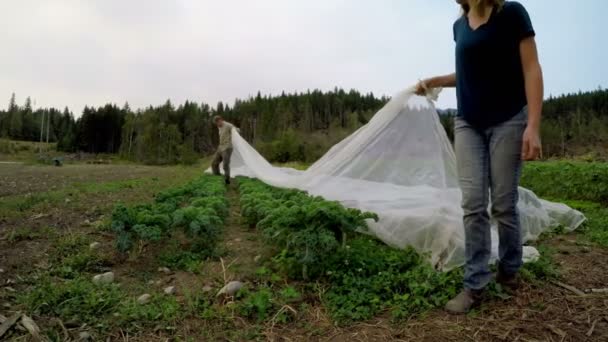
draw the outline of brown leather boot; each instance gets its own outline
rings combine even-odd
[[[482,298],[483,290],[475,290],[465,289],[445,305],[445,310],[453,314],[466,314],[472,309],[480,305]]]
[[[502,286],[503,288],[509,292],[514,292],[518,289],[520,284],[520,280],[517,273],[512,275],[506,274],[500,270],[500,267],[498,271],[496,274],[496,282]]]

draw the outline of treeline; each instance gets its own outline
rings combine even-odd
[[[0,137],[22,140],[56,142],[58,150],[68,152],[81,151],[91,153],[118,153],[125,159],[152,164],[193,163],[201,156],[214,152],[217,141],[217,131],[212,122],[213,115],[220,115],[239,127],[244,138],[253,144],[268,160],[281,162],[294,161],[312,162],[324,154],[329,148],[365,123],[387,102],[388,98],[337,89],[328,92],[314,91],[274,96],[257,95],[245,100],[237,100],[231,105],[219,102],[215,107],[205,103],[186,102],[176,107],[169,101],[162,105],[133,110],[126,104],[121,107],[111,103],[98,108],[86,106],[77,120],[67,107],[61,111],[55,108],[33,109],[29,97],[21,107],[16,103],[14,94],[10,99],[8,109],[0,112]],[[608,151],[608,90],[600,89],[593,91],[550,97],[545,101],[542,134],[545,157],[563,157]],[[441,121],[449,136],[453,139],[453,111],[440,111]]]
[[[34,110],[29,96],[25,101],[24,105],[20,106],[16,103],[15,94],[10,97],[8,108],[4,111],[0,111],[0,138],[10,138],[15,140],[56,142],[61,150],[68,151],[75,150],[75,122],[74,117],[67,107],[63,111],[53,108],[41,108]]]
[[[544,104],[544,120],[542,126],[543,149],[546,157],[567,157],[585,155],[591,155],[591,157],[604,159],[608,158],[608,89],[598,89],[594,91],[567,94],[556,97],[551,96]]]
[[[193,163],[201,156],[212,153],[217,143],[217,130],[212,122],[213,115],[221,115],[239,127],[243,136],[252,143],[271,161],[314,161],[331,146],[368,121],[371,117],[388,99],[384,97],[379,98],[371,94],[362,94],[354,90],[348,92],[337,88],[332,91],[324,92],[318,90],[277,96],[263,96],[259,94],[246,100],[236,100],[232,106],[221,102],[214,107],[204,103],[187,102],[176,107],[169,101],[162,105],[133,111],[127,103],[121,107],[111,103],[98,108],[86,106],[77,121],[67,107],[62,111],[53,108],[33,110],[29,97],[23,106],[18,106],[13,93],[7,111],[0,111],[0,138],[23,140],[57,142],[58,150],[68,152],[81,151],[91,153],[118,153],[126,159],[152,164]],[[48,138],[46,132],[48,126],[49,131]]]

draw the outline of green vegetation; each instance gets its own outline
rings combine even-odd
[[[330,286],[324,300],[336,321],[341,322],[370,319],[382,311],[390,310],[395,318],[406,318],[433,308],[442,306],[460,290],[462,275],[460,270],[445,273],[437,272],[422,256],[412,249],[397,250],[368,237],[359,237],[337,252],[330,260],[331,266],[327,273]]]
[[[86,106],[77,120],[69,109],[42,108],[34,109],[28,97],[22,106],[18,105],[14,93],[10,99],[8,109],[0,111],[0,137],[18,140],[39,141],[42,118],[49,123],[48,138],[59,151],[118,154],[125,159],[152,164],[194,164],[200,155],[212,153],[216,145],[217,133],[211,121],[212,115],[221,115],[241,128],[241,134],[271,162],[314,162],[333,145],[363,125],[387,102],[388,98],[336,88],[325,93],[319,90],[275,96],[258,94],[248,99],[237,99],[233,105],[219,103],[214,107],[189,101],[177,106],[168,101],[161,105],[133,111],[127,103],[120,107],[110,103],[100,107]],[[542,133],[545,156],[561,158],[591,154],[598,159],[607,159],[605,137],[608,133],[608,89],[597,90],[551,97],[545,101]],[[453,110],[444,110],[440,118],[449,137],[453,138]],[[13,154],[21,148],[0,139],[0,154]],[[43,137],[46,142],[46,131],[43,127]]]
[[[255,225],[260,228],[268,242],[280,250],[277,260],[292,274],[300,273],[303,279],[313,278],[323,274],[327,268],[325,263],[340,247],[346,245],[348,236],[354,235],[358,230],[367,228],[366,219],[378,220],[377,215],[370,213],[363,213],[358,210],[345,208],[337,202],[327,201],[320,197],[313,197],[301,191],[273,188],[259,181],[245,178],[239,178],[239,187],[241,194],[241,205],[242,215],[248,224]]]
[[[608,247],[608,207],[597,203],[585,201],[563,201],[573,208],[578,210],[584,213],[587,219],[583,224],[579,231],[581,232],[585,238],[604,247]]]
[[[587,239],[602,246],[608,247],[608,164],[604,163],[578,162],[568,161],[553,161],[549,162],[527,163],[522,176],[522,185],[532,190],[538,195],[544,198],[564,203],[582,212],[588,218],[580,230]]]
[[[224,220],[228,213],[228,205],[225,195],[225,188],[222,177],[206,175],[183,186],[174,188],[158,193],[154,203],[130,207],[120,204],[116,206],[112,214],[112,230],[117,234],[116,247],[121,252],[126,252],[132,249],[138,241],[148,241],[157,242],[174,235],[175,230],[180,229],[192,242],[191,251],[201,255],[209,256],[213,254]]]
[[[577,200],[590,201],[604,204],[608,204],[608,164],[602,163],[577,162],[569,161],[551,161],[549,162],[541,162],[527,163],[524,170],[521,181],[522,186],[530,189],[543,198],[565,200]]]

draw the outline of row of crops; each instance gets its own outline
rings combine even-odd
[[[400,250],[391,248],[369,236],[362,234],[367,229],[366,220],[377,220],[377,215],[346,208],[337,202],[328,201],[320,197],[313,197],[302,191],[276,188],[254,179],[240,178],[238,182],[240,192],[242,216],[246,223],[260,230],[268,247],[274,250],[271,267],[275,267],[292,279],[318,282],[328,286],[321,299],[335,320],[339,322],[368,319],[379,313],[387,310],[397,317],[406,317],[445,304],[458,290],[461,277],[460,270],[448,273],[437,272],[413,249]]]
[[[178,233],[185,234],[189,240],[192,250],[203,257],[212,255],[221,232],[224,221],[228,214],[228,202],[225,195],[226,190],[222,177],[205,175],[187,184],[158,193],[153,203],[136,205],[130,207],[120,204],[116,206],[112,214],[112,229],[116,235],[116,247],[121,252],[131,251],[134,247],[146,242],[158,242],[172,238]]]
[[[459,286],[459,271],[448,273],[438,273],[413,249],[393,249],[365,234],[368,220],[378,220],[377,214],[343,207],[340,203],[313,196],[299,190],[275,188],[255,179],[239,177],[237,181],[240,195],[241,217],[245,229],[258,229],[269,257],[262,267],[290,283],[303,284],[303,292],[310,291],[318,283],[324,287],[321,296],[308,295],[321,300],[336,321],[348,321],[368,319],[381,312],[388,310],[397,316],[407,316],[442,305],[455,294]],[[229,203],[226,198],[226,188],[221,178],[205,175],[191,183],[159,193],[153,203],[127,207],[119,204],[113,212],[112,227],[116,235],[116,245],[120,252],[128,252],[144,242],[174,241],[176,234],[185,234],[191,242],[190,247],[199,262],[213,255],[227,215]],[[269,294],[282,291],[277,285],[259,281],[257,286],[247,288],[243,301],[253,298],[260,307],[271,307],[272,298]],[[264,305],[259,304],[264,297]]]

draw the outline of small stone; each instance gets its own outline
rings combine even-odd
[[[68,198],[66,198],[65,201],[65,203],[69,203],[72,201]]]
[[[261,259],[261,255],[258,255],[254,257],[254,262],[258,263]]]
[[[87,226],[91,224],[90,220],[89,219],[85,219],[83,223],[83,225],[86,225]]]
[[[85,331],[79,333],[79,340],[82,341],[88,341],[92,340],[92,335],[89,333]]]
[[[233,240],[236,242],[240,242],[243,240],[241,238],[237,238]]]
[[[165,267],[159,267],[158,270],[158,272],[166,274],[171,274],[171,270],[169,268]]]
[[[155,283],[155,281],[153,280],[149,280],[148,283],[148,285],[154,285]]]
[[[202,289],[203,292],[207,293],[212,291],[214,289],[211,286],[207,285],[205,285]]]
[[[164,289],[164,293],[168,295],[172,295],[176,294],[176,287],[174,286],[169,286]]]
[[[102,274],[96,275],[93,278],[93,283],[97,285],[103,285],[110,284],[115,281],[114,280],[114,273],[112,272],[107,272]]]
[[[148,304],[150,302],[151,296],[150,294],[142,294],[137,300],[138,303],[142,305]]]
[[[73,319],[66,321],[64,325],[65,325],[66,328],[70,328],[71,329],[80,327],[81,325],[77,320]]]
[[[98,242],[94,242],[90,244],[90,249],[92,250],[96,250],[102,245]]]
[[[218,291],[217,296],[223,295],[230,296],[234,296],[244,285],[245,284],[239,281],[231,281],[221,289]]]
[[[2,268],[0,268],[0,273],[4,273],[6,271]]]

